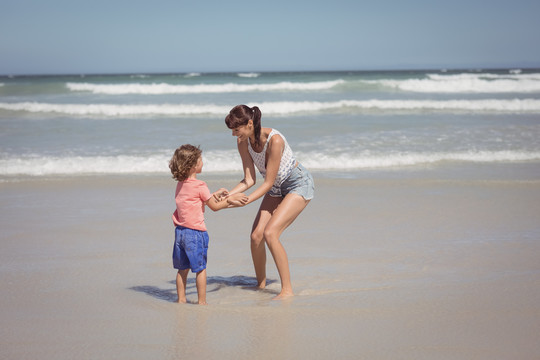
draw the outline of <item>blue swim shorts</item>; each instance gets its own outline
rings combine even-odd
[[[207,259],[207,253],[209,241],[209,237],[207,232],[192,229],[181,226],[176,226],[175,231],[175,240],[172,257],[174,268],[180,270],[191,269],[192,272],[196,273],[206,269]]]
[[[269,192],[269,195],[273,197],[285,197],[287,194],[292,193],[302,196],[305,200],[309,200],[313,199],[314,195],[314,191],[315,187],[313,178],[310,172],[306,169],[299,163],[293,170],[289,177],[281,184],[279,191],[275,191],[272,188]]]

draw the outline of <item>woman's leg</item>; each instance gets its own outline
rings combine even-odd
[[[264,230],[272,215],[282,200],[281,198],[277,198],[265,195],[261,204],[252,228],[251,239],[251,250],[257,281],[257,287],[263,289],[266,285],[266,251],[264,235]]]
[[[296,194],[288,194],[281,202],[270,218],[265,227],[263,235],[273,257],[280,276],[282,288],[280,294],[274,298],[278,299],[293,295],[287,254],[279,239],[282,233],[296,218],[304,209],[310,201],[305,199],[301,196]]]

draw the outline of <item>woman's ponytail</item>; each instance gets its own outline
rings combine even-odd
[[[261,140],[260,141],[261,131],[261,117],[262,115],[260,110],[257,106],[253,106],[251,109],[253,113],[252,122],[253,120],[254,130],[255,140],[255,144],[257,147],[260,146]]]

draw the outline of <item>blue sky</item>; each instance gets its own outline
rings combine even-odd
[[[120,0],[0,0],[0,74],[68,74],[245,71],[356,70],[447,68],[540,67],[540,0],[455,0],[451,1],[423,0],[320,1],[316,0],[229,1],[181,0]]]

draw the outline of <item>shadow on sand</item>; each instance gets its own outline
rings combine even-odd
[[[227,287],[236,287],[248,290],[252,290],[256,288],[257,282],[255,277],[249,277],[241,275],[227,277],[215,276],[207,277],[207,293],[219,291],[221,289]],[[154,286],[146,285],[144,286],[136,286],[128,288],[131,290],[144,293],[157,299],[172,302],[177,302],[177,296],[176,287],[164,289]],[[186,290],[186,295],[190,295],[197,294],[195,278],[188,278]],[[267,279],[267,285],[274,283],[278,280]],[[169,282],[174,285],[177,283],[173,280]]]

